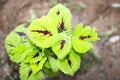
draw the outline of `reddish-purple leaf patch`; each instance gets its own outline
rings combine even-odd
[[[25,36],[27,35],[23,32],[15,32],[20,36]]]
[[[32,32],[36,32],[41,33],[45,35],[49,34],[49,36],[52,36],[52,33],[46,30],[45,31],[39,30],[32,30]]]
[[[60,44],[61,44],[61,48],[60,46],[61,50],[63,48],[66,41],[64,40],[62,40]]]
[[[60,30],[64,31],[65,29],[65,27],[63,19],[62,20],[62,21],[60,25]]]
[[[59,9],[56,14],[59,15],[60,13]]]
[[[32,70],[30,70],[28,76],[29,78],[31,76],[32,72]]]
[[[68,59],[68,63],[70,66],[71,68],[72,63],[71,65],[71,60]]]
[[[80,36],[79,39],[84,40],[85,39],[87,39],[93,36]]]
[[[36,53],[33,57],[35,58],[39,56],[39,53]]]

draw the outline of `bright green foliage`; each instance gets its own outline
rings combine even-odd
[[[23,62],[20,66],[20,71],[19,69],[20,75],[21,80],[39,80],[43,78],[44,76],[44,74],[40,71],[34,74],[32,71],[31,66],[30,68],[29,64],[25,64]]]
[[[58,35],[57,26],[56,28],[57,24],[56,25],[55,20],[51,18],[44,16],[39,19],[35,20],[31,23],[31,24],[28,29],[28,35],[29,37],[33,42],[34,43],[38,46],[43,48],[47,48],[52,46],[53,44],[61,39],[61,36]]]
[[[67,57],[67,55],[70,51],[71,47],[71,37],[69,35],[67,38],[60,41],[54,45],[53,45],[52,49],[55,54],[56,54],[59,59],[63,59],[66,55]]]
[[[72,76],[73,76],[75,72],[79,69],[81,60],[79,56],[73,51],[73,50],[69,53],[68,58],[64,59],[65,60],[58,61],[59,65],[59,69],[66,74],[68,74]]]
[[[43,57],[41,60],[34,64],[32,64],[30,65],[34,74],[38,72],[40,71],[38,70],[41,70],[43,66],[43,65],[47,59],[46,57]]]
[[[44,56],[45,58],[45,53],[40,52],[36,52],[36,53],[30,55],[24,60],[24,64],[25,63],[33,64],[39,62],[37,61],[41,61],[41,58],[42,60]]]
[[[7,52],[10,57],[10,58],[12,61],[20,64],[20,68],[19,71],[21,80],[41,80],[44,78],[44,74],[46,73],[50,74],[55,75],[59,70],[66,74],[73,76],[76,71],[80,68],[81,59],[79,54],[84,54],[86,53],[93,48],[93,45],[89,42],[99,40],[97,31],[95,27],[91,28],[90,26],[86,26],[84,27],[82,23],[77,25],[74,30],[72,34],[71,29],[71,12],[67,8],[60,4],[58,4],[50,10],[47,16],[44,16],[39,19],[37,19],[33,21],[32,22],[28,28],[24,28],[24,24],[17,26],[15,30],[13,31],[7,36],[5,44]]]
[[[20,71],[19,69],[20,75],[21,80],[27,80],[29,76],[30,73],[29,73],[31,70],[30,66],[27,64],[21,64],[20,67]]]
[[[79,38],[75,37],[72,38],[72,43],[74,50],[80,53],[84,53],[83,54],[88,51],[92,48],[92,44],[87,41],[81,40]],[[86,45],[87,45],[87,46],[86,47]]]
[[[39,72],[35,74],[31,74],[31,76],[27,79],[30,80],[41,80],[45,77],[44,76],[43,72],[39,71]]]
[[[50,69],[51,68],[48,60],[47,60],[43,66],[48,69]]]
[[[83,24],[81,23],[79,24],[75,27],[75,29],[73,33],[73,37],[77,37],[82,40],[89,41],[95,41],[99,40],[98,34],[96,28],[95,27],[91,28],[90,26],[85,26],[87,27],[83,28]]]
[[[92,49],[93,46],[92,45],[89,41],[95,41],[99,39],[98,37],[98,33],[96,32],[96,28],[94,28],[96,27],[92,28],[89,26],[85,26],[87,27],[83,28],[83,24],[81,23],[82,24],[78,24],[75,29],[73,33],[72,43],[74,50],[75,50],[80,53],[85,53],[91,49]]]
[[[68,33],[71,33],[71,12],[68,10],[70,9],[68,9],[62,5],[60,4],[57,5],[51,9],[50,10],[47,16],[55,19],[56,22],[54,23],[57,23],[58,32],[63,32],[64,31]],[[64,27],[63,28],[63,26],[64,26]]]
[[[25,59],[28,54],[30,54],[36,50],[33,50],[33,48],[34,48],[32,44],[28,38],[26,32],[27,31],[25,27],[24,29],[24,24],[18,26],[16,26],[18,27],[7,36],[5,45],[7,50],[8,55],[9,53],[10,58],[12,61],[17,63],[21,62]]]
[[[48,57],[49,63],[51,68],[53,72],[57,72],[58,70],[58,64],[56,59],[52,57]]]
[[[83,24],[81,23],[77,25],[74,30],[73,35],[74,36],[79,37],[80,36],[82,31],[83,31]]]

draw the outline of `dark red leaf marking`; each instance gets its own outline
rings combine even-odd
[[[62,20],[62,21],[60,25],[60,28],[63,32],[65,29],[65,27],[63,19]]]
[[[39,55],[39,53],[36,53],[34,56],[34,58],[38,57]]]
[[[93,36],[80,36],[79,39],[83,40],[89,38]]]
[[[17,47],[11,44],[7,44],[12,47]]]
[[[61,44],[61,48],[60,46],[61,50],[63,48],[66,41],[64,40],[62,40],[60,44]]]
[[[41,33],[45,35],[50,34],[48,35],[52,36],[51,32],[50,32],[46,30],[45,31],[39,30],[32,30],[32,32],[36,32]]]
[[[29,78],[32,73],[32,70],[30,70],[28,76]]]
[[[37,63],[37,66],[40,62],[39,60]]]
[[[71,68],[71,60],[68,59],[68,63],[70,66]]]
[[[15,32],[20,36],[25,36],[27,35],[23,32]]]
[[[55,14],[59,15],[60,13],[59,9],[58,12]]]

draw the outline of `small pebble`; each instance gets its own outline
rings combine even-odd
[[[113,36],[109,38],[109,42],[112,43],[116,42],[120,40],[120,36],[118,35],[114,36]]]

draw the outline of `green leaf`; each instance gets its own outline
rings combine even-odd
[[[56,54],[59,59],[63,59],[66,55],[67,57],[67,55],[70,51],[71,47],[71,38],[72,37],[68,36],[67,37],[62,39],[62,40],[58,42],[54,45],[52,47],[53,52]]]
[[[31,24],[28,29],[28,34],[29,38],[33,41],[33,43],[42,48],[49,48],[50,47],[55,43],[61,39],[61,36],[58,35],[57,26],[56,28],[57,24],[56,25],[55,20],[51,18],[44,16],[39,19],[34,20]]]
[[[92,49],[92,44],[91,43],[87,41],[82,40],[78,39],[80,38],[74,37],[72,39],[72,45],[74,50],[80,53],[85,53],[91,49]]]
[[[28,53],[31,53],[29,51],[33,50],[33,47],[30,41],[27,36],[26,29],[25,27],[24,29],[24,24],[17,26],[15,30],[10,33],[7,37],[5,42],[5,46],[8,54],[10,57],[10,59],[14,62],[18,63],[23,61],[26,57]]]
[[[32,67],[33,74],[35,74],[41,70],[42,70],[44,64],[47,59],[47,57],[45,56],[40,60],[38,61],[34,64],[30,64],[31,69]]]
[[[50,69],[51,68],[48,60],[47,60],[44,65],[45,68]]]
[[[50,75],[48,76],[53,77],[58,76],[58,72],[54,72],[49,68],[44,68],[43,71],[44,73]]]
[[[20,67],[19,71],[20,75],[20,79],[23,80],[27,80],[29,76],[29,73],[31,70],[28,64],[21,64]]]
[[[33,74],[27,79],[30,80],[43,80],[44,76],[43,72],[41,71],[37,72],[39,73]]]
[[[50,10],[48,14],[48,17],[51,17],[55,19],[56,21],[59,32],[67,31],[65,32],[70,33],[71,33],[71,12],[68,10],[70,9],[68,9],[64,6],[60,4],[57,5],[51,9]]]
[[[81,23],[77,25],[74,30],[73,35],[74,36],[79,37],[80,36],[82,31],[83,31],[83,24]]]
[[[45,55],[45,53],[39,52],[35,52],[35,53],[28,56],[24,61],[24,63],[34,64],[37,63],[37,62],[42,60],[42,59]]]
[[[75,72],[79,69],[81,60],[79,56],[73,51],[72,50],[69,54],[68,58],[67,58],[63,60],[58,60],[59,68],[60,70],[66,74],[68,74],[72,76],[73,76]]]
[[[42,79],[44,76],[44,74],[40,71],[35,74],[34,75],[29,65],[27,64],[22,63],[21,65],[20,63],[20,70],[19,68],[20,78],[22,80],[42,80]]]
[[[99,40],[98,34],[96,28],[95,27],[91,28],[91,26],[87,26],[84,28],[83,29],[83,24],[81,23],[82,24],[78,24],[75,29],[73,33],[73,36],[76,37],[77,37],[82,40],[91,41],[95,41]]]
[[[93,36],[91,37],[90,37],[90,41],[96,41],[101,39],[98,37],[98,35],[97,30],[94,26],[91,31],[90,36]]]
[[[15,52],[17,54],[11,55],[10,56],[11,60],[18,63],[21,62],[26,59],[27,55],[33,53],[33,54],[36,53],[36,50],[35,50],[31,48],[31,49],[26,50],[21,52],[22,51],[19,52],[18,50],[17,53]],[[22,49],[21,47],[20,49]]]
[[[86,26],[82,31],[80,36],[90,36],[92,28],[90,26]]]
[[[91,49],[92,49],[93,46],[92,45],[90,42],[90,41],[94,41],[99,40],[99,39],[97,31],[95,27],[91,28],[90,26],[85,26],[87,27],[83,28],[83,24],[81,23],[82,24],[78,24],[75,29],[73,33],[72,44],[73,47],[75,51],[76,51],[80,53],[85,53]]]
[[[49,63],[51,68],[53,72],[57,72],[58,70],[58,64],[56,59],[52,57],[48,57]]]

